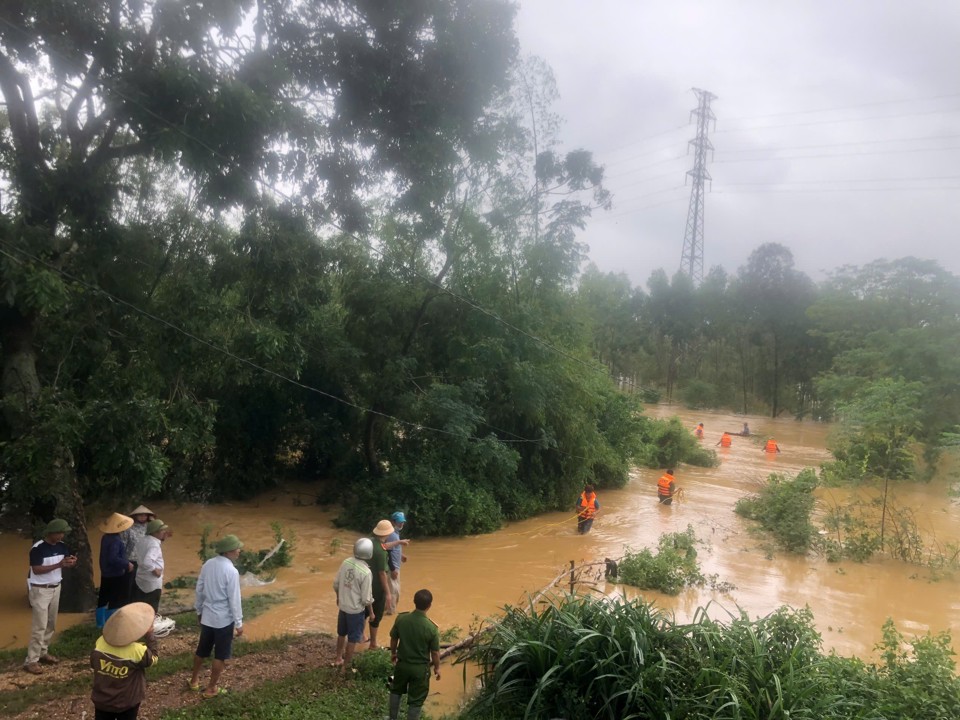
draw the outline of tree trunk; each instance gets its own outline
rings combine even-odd
[[[34,482],[56,500],[55,515],[67,521],[73,529],[65,541],[78,557],[76,568],[64,570],[60,608],[65,612],[80,612],[92,609],[95,603],[93,575],[93,560],[87,537],[83,503],[70,449],[63,447],[51,447],[47,476],[28,480],[15,478],[14,482]],[[31,412],[40,396],[40,384],[36,367],[36,353],[34,347],[35,319],[10,308],[1,318],[0,339],[3,351],[2,394],[6,401],[5,418],[14,441],[29,431],[32,421]],[[34,518],[45,522],[53,518]]]

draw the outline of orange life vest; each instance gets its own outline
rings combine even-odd
[[[675,481],[673,476],[666,473],[658,479],[658,496],[663,497],[672,497],[673,492],[671,486]]]
[[[721,447],[730,447],[732,444],[732,439],[729,434],[725,432],[720,439],[720,443]]]
[[[770,453],[777,453],[779,450],[778,446],[774,439],[770,438],[766,443],[765,452]]]
[[[694,434],[698,439],[702,440],[704,436],[704,430],[702,426],[698,425],[694,430]]]
[[[578,517],[585,519],[592,519],[596,513],[596,494],[592,493],[588,496],[585,492],[581,494],[578,504],[582,509],[578,514]]]

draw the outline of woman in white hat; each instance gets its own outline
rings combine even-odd
[[[146,694],[146,669],[158,661],[157,643],[152,630],[154,619],[154,609],[145,603],[131,603],[117,610],[107,621],[90,657],[90,663],[94,673],[92,700],[96,711],[95,720],[135,720],[140,706]]]
[[[114,513],[100,523],[99,528],[103,534],[100,547],[99,563],[101,578],[97,607],[97,626],[102,627],[111,613],[129,602],[129,580],[127,574],[133,570],[133,565],[129,560],[120,533],[133,525],[133,519],[118,513]]]

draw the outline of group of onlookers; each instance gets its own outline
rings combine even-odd
[[[97,623],[103,630],[91,655],[95,720],[135,720],[146,691],[146,669],[158,661],[158,643],[154,628],[163,580],[162,542],[172,532],[151,510],[141,505],[128,515],[113,513],[98,526],[103,533],[100,549],[101,584],[98,596]],[[371,536],[356,541],[353,556],[344,561],[334,581],[338,605],[338,637],[335,666],[348,667],[365,628],[369,624],[369,649],[378,650],[377,633],[383,615],[395,613],[400,597],[400,570],[409,540],[399,538],[407,518],[400,510],[377,524]],[[234,564],[244,544],[234,535],[227,535],[214,545],[216,555],[203,564],[197,581],[195,606],[201,629],[188,687],[208,699],[224,693],[218,682],[232,653],[232,639],[243,634],[239,573]],[[408,719],[418,718],[429,688],[430,665],[439,680],[439,630],[426,614],[432,604],[432,593],[424,588],[414,594],[415,611],[399,614],[391,631],[390,654],[395,667],[390,696],[390,718],[397,718],[402,694],[408,694]],[[54,519],[43,529],[43,538],[31,548],[29,582],[33,627],[24,670],[41,675],[41,665],[60,662],[47,651],[56,625],[63,569],[75,566],[77,559],[62,540],[71,529],[66,520]],[[208,682],[200,683],[204,660],[214,655]]]

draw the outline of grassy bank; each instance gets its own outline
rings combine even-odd
[[[880,720],[890,718],[952,720],[960,716],[960,681],[955,675],[949,634],[928,635],[906,641],[889,620],[884,626],[877,665],[825,653],[810,610],[781,609],[754,621],[743,615],[719,623],[701,609],[691,623],[677,623],[672,616],[642,602],[586,598],[566,599],[552,605],[523,611],[509,610],[503,622],[471,654],[480,665],[485,688],[463,718],[509,720],[552,718],[571,720],[627,720],[631,718],[713,718],[735,720],[766,720],[777,719]]]

